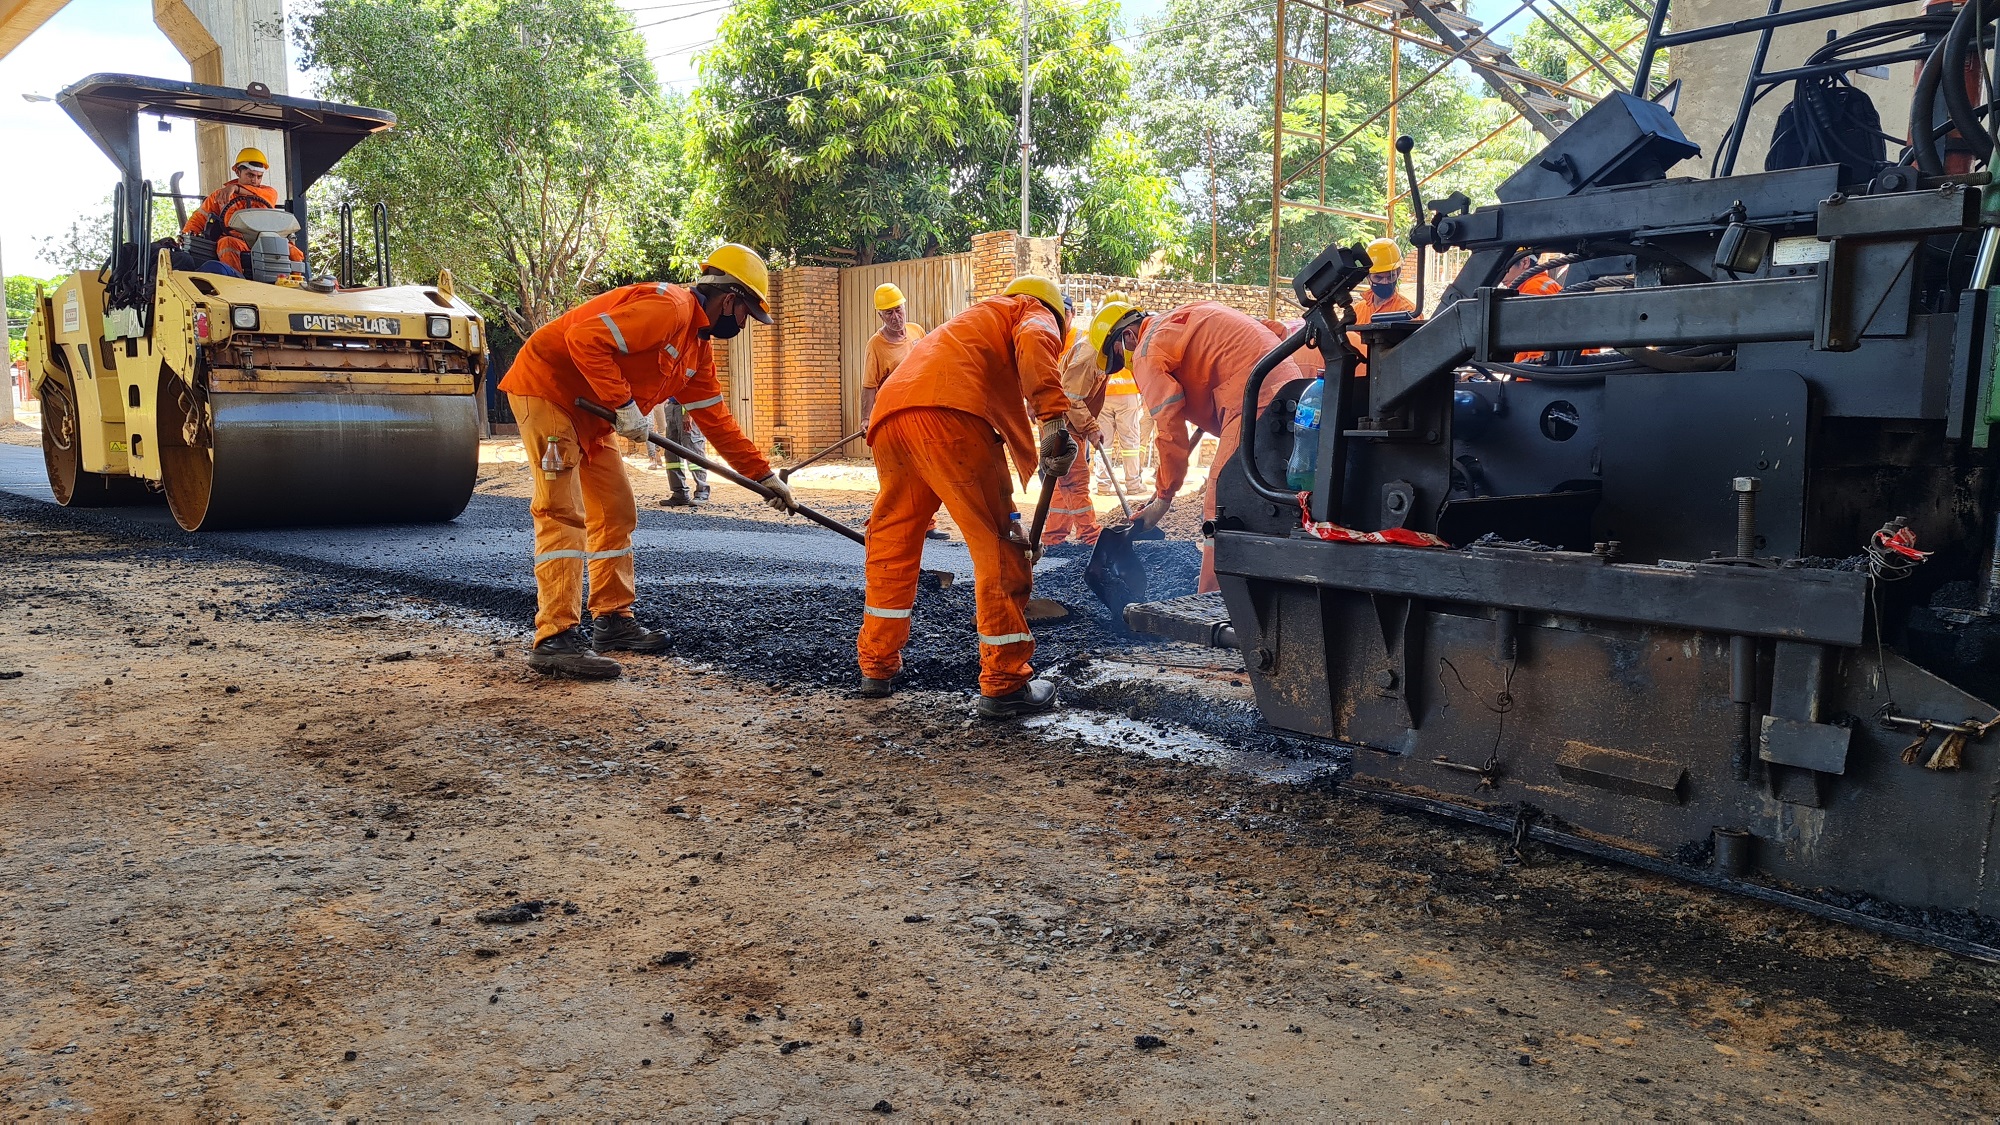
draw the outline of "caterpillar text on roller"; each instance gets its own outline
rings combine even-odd
[[[44,404],[43,446],[52,492],[67,507],[139,503],[163,494],[178,524],[189,530],[253,526],[450,520],[462,512],[475,483],[479,434],[476,398],[487,366],[483,324],[448,285],[391,285],[386,258],[386,212],[377,207],[375,286],[353,285],[352,225],[343,213],[339,278],[291,255],[306,243],[306,189],[352,148],[395,122],[386,111],[168,80],[99,73],[70,86],[56,100],[121,170],[113,208],[112,256],[102,269],[78,272],[39,297],[28,335],[30,380]],[[274,131],[282,136],[283,201],[226,212],[226,228],[179,240],[152,229],[156,200],[170,197],[142,177],[138,139],[141,113]]]

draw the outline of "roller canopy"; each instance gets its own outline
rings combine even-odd
[[[393,127],[396,118],[390,111],[270,94],[259,84],[240,89],[120,74],[93,74],[63,90],[55,99],[132,183],[141,180],[138,117],[144,113],[284,132],[290,152],[290,190],[298,196],[349,151],[370,135]]]

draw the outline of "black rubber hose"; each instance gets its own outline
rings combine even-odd
[[[1994,138],[1979,120],[1967,89],[1965,79],[1970,45],[1976,34],[1983,31],[1983,22],[1974,3],[1968,2],[1960,11],[1945,39],[1940,86],[1949,115],[1977,159],[1984,162],[1990,159],[1994,146]]]
[[[1917,167],[1923,175],[1938,176],[1944,175],[1945,167],[1934,131],[1940,77],[1942,73],[1946,42],[1940,42],[1924,63],[1914,90],[1911,104],[1909,133]]]

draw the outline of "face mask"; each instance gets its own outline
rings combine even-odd
[[[742,326],[738,318],[733,315],[726,315],[718,318],[712,322],[708,328],[700,330],[700,335],[705,337],[728,340],[740,334]]]
[[[1389,299],[1397,292],[1397,280],[1393,279],[1383,282],[1370,282],[1371,293],[1379,301],[1385,301]]]

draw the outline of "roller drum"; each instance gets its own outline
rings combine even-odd
[[[472,395],[276,393],[211,393],[213,452],[186,446],[171,447],[165,466],[167,493],[177,521],[190,530],[277,526],[448,521],[462,512],[476,483],[478,456],[477,409]]]

